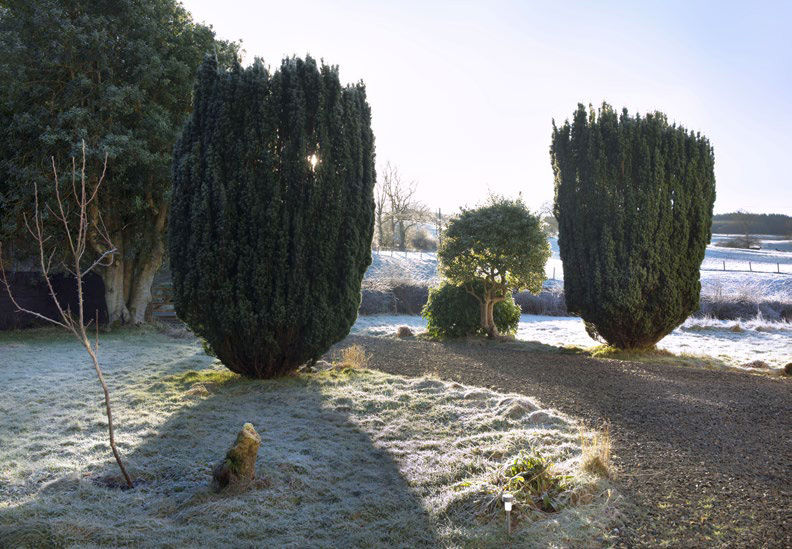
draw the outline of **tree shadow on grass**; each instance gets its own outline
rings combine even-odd
[[[67,479],[44,486],[28,504],[9,509],[0,520],[0,533],[24,546],[31,532],[38,530],[33,545],[66,543],[123,545],[325,547],[426,547],[438,545],[432,522],[421,501],[399,472],[398,465],[387,452],[374,446],[372,439],[351,420],[349,409],[324,397],[318,379],[306,376],[267,381],[248,381],[216,366],[206,370],[188,371],[169,376],[149,387],[153,407],[158,399],[184,398],[184,404],[161,425],[152,427],[135,448],[125,453],[125,460],[137,484],[133,491],[108,487],[119,474],[110,461],[100,474],[89,477]],[[257,465],[257,479],[245,488],[216,494],[209,489],[212,467],[224,454],[245,422],[253,423],[262,439]]]

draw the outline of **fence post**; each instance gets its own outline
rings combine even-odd
[[[777,262],[777,273],[780,274],[780,263]]]
[[[749,263],[749,271],[752,272],[752,264],[750,260]]]
[[[725,259],[723,262],[723,271],[726,271],[725,263]]]

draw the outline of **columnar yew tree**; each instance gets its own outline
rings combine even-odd
[[[607,103],[597,112],[579,105],[571,123],[553,127],[551,155],[555,179],[555,214],[559,223],[559,247],[563,263],[566,303],[569,311],[581,315],[590,334],[620,348],[649,348],[669,333],[698,308],[700,288],[699,271],[710,236],[715,187],[713,148],[705,137],[668,123],[666,116],[660,112],[632,117],[624,110],[619,116]]]
[[[219,70],[213,58],[207,58],[200,70],[194,93],[194,110],[175,149],[173,190],[169,238],[176,310],[181,319],[209,342],[219,359],[231,370],[254,378],[280,375],[322,355],[331,345],[346,336],[358,313],[362,277],[371,261],[370,248],[374,223],[374,139],[370,126],[370,112],[363,83],[342,87],[336,67],[318,66],[311,57],[286,59],[272,75],[259,60],[245,70],[236,64],[230,71]]]
[[[539,293],[544,279],[544,266],[550,255],[549,244],[540,227],[539,219],[528,211],[522,201],[499,198],[493,198],[490,204],[474,209],[463,211],[460,216],[450,221],[438,252],[441,273],[454,284],[463,286],[479,302],[481,328],[490,337],[498,336],[498,332],[494,317],[494,308],[496,304],[505,300],[510,292],[524,290]]]
[[[192,87],[198,67],[206,53],[217,51],[222,60],[235,56],[236,46],[216,41],[211,28],[195,23],[177,0],[5,0],[0,3],[0,209],[0,237],[13,244],[22,256],[33,254],[22,218],[34,205],[34,183],[38,184],[41,200],[55,207],[49,180],[52,156],[59,167],[81,154],[84,140],[89,185],[95,185],[101,172],[97,168],[108,155],[109,165],[103,193],[92,205],[90,215],[95,222],[101,210],[103,222],[117,250],[111,263],[98,269],[104,281],[110,322],[142,322],[151,297],[151,284],[164,256],[173,146],[190,111]],[[102,242],[91,231],[87,253],[98,257],[105,252]]]

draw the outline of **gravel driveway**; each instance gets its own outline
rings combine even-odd
[[[442,379],[522,393],[595,426],[604,421],[610,422],[617,486],[627,499],[625,526],[619,533],[619,545],[662,547],[792,547],[792,380],[743,373],[596,359],[576,355],[526,349],[511,343],[467,342],[445,343],[360,336],[351,336],[339,345],[360,344],[371,354],[371,367],[395,374],[414,375],[433,373]]]

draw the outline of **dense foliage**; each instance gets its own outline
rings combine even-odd
[[[110,268],[101,269],[110,321],[142,321],[151,296],[152,280],[163,259],[170,184],[170,162],[174,143],[191,107],[191,89],[197,69],[206,53],[217,49],[222,59],[234,58],[236,46],[216,41],[212,29],[195,23],[177,0],[6,0],[0,6],[0,156],[0,239],[15,242],[19,255],[28,256],[28,234],[21,216],[32,211],[34,181],[45,199],[52,189],[52,156],[67,181],[72,157],[80,158],[82,139],[87,143],[88,179],[94,182],[101,171],[105,154],[109,155],[107,182],[91,215],[95,220],[99,212],[119,253]],[[92,240],[93,254],[105,251]]]
[[[792,217],[781,214],[756,214],[740,212],[714,215],[712,225],[712,233],[747,235],[745,234],[762,235],[775,235],[787,237],[792,236]]]
[[[709,240],[715,189],[713,149],[706,138],[669,123],[662,112],[632,117],[624,110],[620,116],[606,104],[596,113],[580,104],[571,121],[553,129],[551,152],[555,181],[555,214],[559,222],[559,248],[563,262],[565,293],[568,311],[581,315],[589,332],[620,348],[643,348],[652,346],[676,327],[698,308],[700,288],[699,269]]]
[[[196,84],[194,110],[175,149],[173,194],[169,238],[176,312],[195,332],[207,340],[219,359],[231,370],[254,378],[280,375],[322,355],[331,345],[345,337],[356,318],[360,302],[362,278],[370,262],[374,217],[374,143],[364,85],[341,87],[337,68],[318,64],[311,59],[287,58],[273,74],[259,61],[244,69],[237,64],[229,71],[219,70],[212,57],[203,62]]]
[[[475,335],[487,335],[481,324],[480,305],[476,298],[469,292],[464,287],[445,282],[438,287],[430,290],[428,301],[422,310],[422,316],[427,319],[427,330],[432,337],[443,338],[454,338]],[[498,332],[502,334],[512,334],[516,332],[519,322],[521,310],[509,292],[504,300],[496,303],[493,309],[493,319]],[[472,284],[473,289],[479,292],[483,290],[481,282],[477,281]]]
[[[465,287],[479,304],[481,329],[490,337],[498,335],[497,325],[494,321],[494,308],[496,304],[505,300],[514,292],[524,290],[539,293],[544,279],[544,266],[550,255],[549,243],[541,228],[539,219],[528,211],[522,201],[493,197],[489,204],[475,209],[464,210],[458,217],[451,220],[443,236],[438,253],[440,273],[453,284]]]

